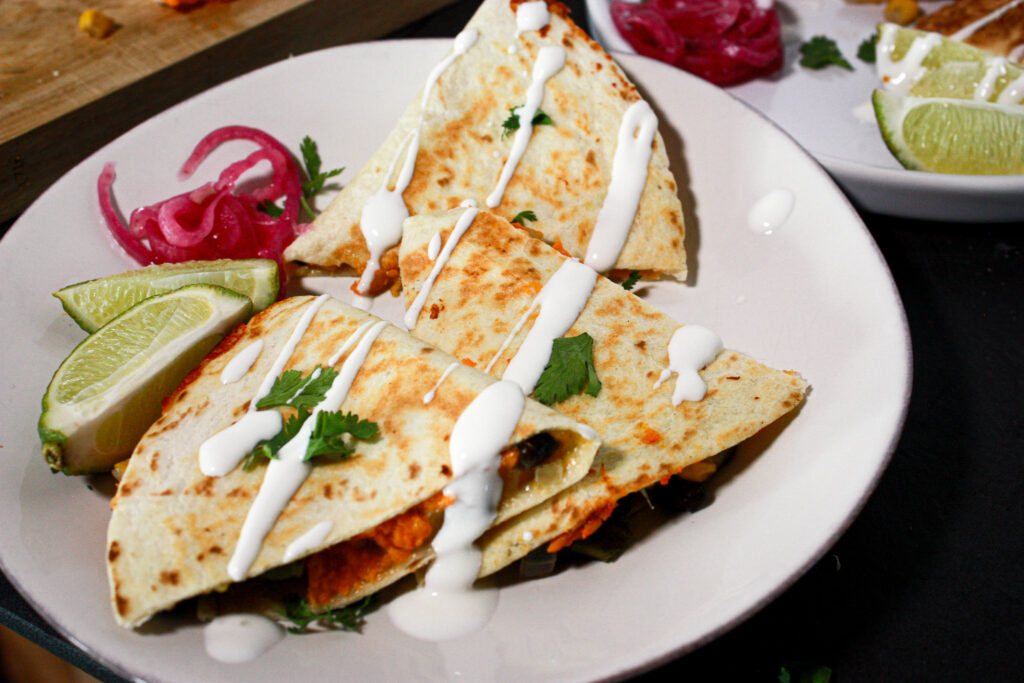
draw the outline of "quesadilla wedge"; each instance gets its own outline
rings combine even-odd
[[[588,476],[534,509],[490,530],[483,541],[508,550],[500,562],[507,564],[523,554],[525,547],[514,541],[525,536],[539,543],[555,539],[548,549],[555,550],[595,531],[621,497],[674,475],[702,478],[706,459],[743,441],[802,402],[806,384],[796,373],[775,370],[732,350],[713,351],[684,378],[703,382],[707,390],[702,399],[675,401],[674,379],[665,380],[672,358],[670,348],[680,331],[700,332],[699,326],[683,326],[611,280],[596,276],[577,317],[567,317],[565,338],[586,334],[592,337],[592,359],[601,388],[593,395],[578,393],[556,404],[557,410],[596,429],[603,442]],[[465,218],[477,209],[459,209],[432,216],[416,216],[406,220],[400,259],[404,295],[410,307],[405,322],[416,336],[461,355],[498,378],[518,370],[524,347],[546,314],[544,308],[551,296],[575,286],[571,280],[559,281],[555,291],[548,286],[568,268],[586,268],[496,216],[480,210],[467,226]],[[439,235],[444,247],[438,259],[430,259],[429,246]]]
[[[683,213],[655,115],[614,61],[569,18],[566,7],[557,2],[521,2],[517,0],[485,0],[457,39],[450,54],[431,72],[421,93],[413,100],[378,151],[314,221],[312,229],[299,236],[285,252],[286,260],[331,269],[348,267],[362,274],[358,289],[363,294],[379,294],[397,281],[397,248],[404,216],[450,209],[470,199],[509,220],[526,211],[522,220],[547,241],[582,259],[593,256],[598,270],[649,271],[682,279],[686,274]]]
[[[495,381],[393,326],[338,301],[324,297],[294,297],[271,306],[227,337],[165,402],[164,411],[136,447],[113,499],[107,546],[108,571],[114,615],[120,624],[132,628],[179,602],[322,551],[310,589],[310,603],[320,610],[350,602],[407,574],[430,559],[430,541],[449,502],[443,491],[453,479],[449,440],[462,412]],[[222,435],[252,438],[251,427],[274,411],[283,412],[285,432],[310,381],[329,376],[328,367],[338,371],[317,408],[341,395],[338,412],[378,425],[374,438],[360,437],[348,458],[312,460],[293,490],[269,516],[259,503],[280,485],[270,472],[287,458],[284,445],[276,458],[246,468],[221,459]],[[537,505],[586,474],[598,445],[592,431],[529,399],[501,452],[503,488],[496,523]],[[290,407],[252,411],[250,405],[263,395],[291,400]],[[265,520],[265,537],[247,535],[255,518]],[[273,439],[275,415],[269,415],[271,425],[262,438]],[[249,420],[241,435],[230,429]],[[277,380],[269,394],[263,391],[268,380]],[[332,393],[347,380],[347,393]],[[317,411],[302,426],[313,424]],[[235,449],[246,453],[252,444]],[[287,389],[288,379],[300,381]]]
[[[1024,55],[1024,4],[1017,0],[955,0],[920,18],[914,26],[920,30],[940,33],[948,37],[953,37],[975,47],[1021,62]]]

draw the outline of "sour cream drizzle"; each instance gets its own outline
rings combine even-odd
[[[458,417],[450,439],[450,450],[454,480],[443,491],[456,499],[445,511],[444,522],[431,544],[437,556],[426,575],[423,589],[410,592],[389,603],[388,612],[393,623],[403,631],[418,638],[435,641],[457,638],[482,628],[491,617],[497,602],[497,590],[472,589],[481,567],[481,553],[472,542],[488,529],[496,517],[502,490],[502,480],[498,472],[501,449],[512,437],[525,404],[525,395],[515,382],[499,381],[485,388]]]
[[[1020,103],[1024,95],[1024,74],[1023,74],[1006,85],[1000,95],[996,100],[997,104],[1004,105],[1014,105]]]
[[[271,647],[284,637],[285,630],[275,622],[263,616],[251,614],[219,616],[203,628],[204,643],[207,654],[215,660],[227,663],[240,663],[253,660]]]
[[[716,333],[700,325],[686,325],[675,331],[668,345],[669,367],[662,372],[654,387],[656,389],[675,372],[678,376],[672,398],[673,405],[678,406],[683,400],[698,401],[704,398],[708,387],[697,373],[712,362],[723,349],[722,341]]]
[[[542,1],[533,1],[520,4],[516,11],[516,23],[517,29],[515,35],[516,39],[524,32],[535,30],[539,30],[548,25],[550,18],[548,7],[546,2]]]
[[[779,188],[768,193],[756,201],[748,213],[748,225],[753,231],[768,235],[783,225],[791,214],[795,205],[795,194],[787,188]]]
[[[532,121],[542,102],[546,81],[564,67],[566,59],[566,51],[562,46],[549,46],[541,47],[532,74],[532,81],[527,90],[525,104],[515,109],[515,113],[519,120],[519,127],[516,131],[508,158],[503,166],[497,185],[485,202],[487,206],[493,208],[499,206],[508,183],[524,153],[533,131]]]
[[[387,322],[379,321],[363,334],[351,354],[347,357],[324,399],[316,407],[300,429],[299,433],[281,448],[277,458],[270,460],[261,486],[244,522],[236,548],[228,564],[228,574],[235,582],[244,579],[257,556],[267,535],[283,510],[310,473],[312,465],[304,460],[313,427],[319,413],[337,411],[344,400],[373,343]]]
[[[394,158],[379,190],[368,199],[361,212],[360,227],[370,253],[370,257],[364,269],[356,288],[361,295],[366,293],[376,273],[380,268],[380,258],[386,250],[398,243],[401,237],[402,222],[409,214],[402,196],[412,178],[419,149],[419,136],[424,116],[422,112],[415,128],[405,139],[399,149],[405,149],[405,159],[393,189],[388,190],[388,184],[399,157]],[[478,31],[474,29],[465,29],[456,36],[452,53],[436,65],[428,77],[421,100],[421,108],[425,108],[434,86],[442,74],[454,60],[469,50],[478,39]]]
[[[900,62],[894,62],[892,56],[895,49],[895,40],[899,27],[894,24],[885,24],[882,28],[876,50],[876,72],[887,89],[902,95],[907,95],[913,85],[925,75],[927,69],[923,67],[923,61],[931,50],[941,43],[942,36],[934,32],[915,38]]]
[[[423,396],[422,401],[424,404],[428,404],[432,402],[436,395],[437,390],[452,371],[461,364],[459,361],[455,361],[448,366],[433,387]]]
[[[324,520],[315,525],[287,546],[283,558],[284,563],[290,562],[305,555],[322,544],[329,534],[333,527],[333,522],[329,520]]]
[[[245,375],[255,362],[259,355],[263,347],[263,339],[257,339],[236,354],[225,366],[221,373],[220,377],[222,384],[230,384],[238,381]]]
[[[441,252],[417,295],[404,315],[403,322],[408,329],[414,328],[432,287],[437,277],[448,261],[452,252],[462,236],[467,231],[479,212],[478,208],[467,208],[458,219]]]
[[[258,411],[256,407],[260,399],[267,395],[317,312],[330,296],[324,294],[316,298],[305,310],[250,402],[247,413],[238,421],[206,440],[199,448],[199,466],[204,475],[214,477],[223,476],[234,469],[261,440],[270,439],[282,429],[283,419],[277,410]]]
[[[608,191],[596,220],[596,224],[586,251],[585,263],[598,271],[603,272],[613,268],[624,245],[635,217],[647,176],[647,171],[652,153],[652,142],[657,129],[657,118],[649,104],[639,99],[627,109],[621,121]]]
[[[440,252],[442,245],[442,240],[440,233],[436,233],[431,239],[428,245],[428,259],[432,261],[436,260],[437,257]]]

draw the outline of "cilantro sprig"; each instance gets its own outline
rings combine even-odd
[[[843,57],[835,41],[825,36],[815,36],[800,46],[799,50],[801,54],[800,64],[805,67],[813,69],[821,69],[831,65],[837,66],[853,71],[853,66]]]
[[[516,113],[519,107],[513,107],[509,109],[510,114],[506,120],[501,124],[503,129],[502,136],[503,138],[511,134],[520,128],[519,114]],[[532,125],[553,125],[553,120],[542,110],[538,109],[532,120]]]
[[[640,279],[642,274],[636,270],[632,270],[629,274],[627,278],[622,282],[622,288],[626,290],[632,290]]]
[[[537,221],[537,215],[531,210],[524,210],[516,214],[510,222],[513,223],[517,223],[525,227],[527,221],[533,222]]]
[[[587,332],[577,336],[558,338],[553,341],[551,357],[539,379],[533,394],[535,399],[547,405],[562,401],[581,392],[596,397],[602,386],[593,363],[593,339]]]
[[[281,431],[270,439],[260,441],[247,456],[242,469],[251,470],[264,460],[275,458],[282,447],[297,435],[317,405],[323,401],[331,385],[338,374],[333,368],[319,366],[305,376],[298,370],[285,371],[274,383],[267,395],[256,404],[258,410],[289,406],[297,412],[285,419]],[[363,420],[353,413],[343,413],[339,411],[322,411],[317,413],[304,458],[305,462],[318,457],[333,460],[350,458],[355,452],[354,440],[373,440],[378,434],[378,424],[368,420]]]
[[[310,626],[315,624],[330,629],[353,631],[360,631],[365,622],[364,616],[372,601],[372,596],[368,596],[361,601],[344,607],[320,613],[315,612],[311,609],[307,600],[296,596],[289,596],[284,599],[282,606],[278,608],[278,612],[294,625],[286,629],[291,633],[298,634],[311,633]]]
[[[876,62],[876,54],[877,34],[872,34],[861,43],[858,48],[857,57],[866,63],[873,64]]]
[[[300,206],[311,219],[315,217],[315,213],[312,209],[310,203],[317,194],[321,192],[327,180],[338,175],[343,171],[344,167],[330,170],[325,172],[321,171],[322,163],[316,142],[309,136],[305,136],[300,144],[300,151],[303,161],[306,179],[302,183],[302,193],[300,197]],[[283,212],[283,208],[271,201],[267,200],[258,205],[259,210],[273,217],[279,217]]]

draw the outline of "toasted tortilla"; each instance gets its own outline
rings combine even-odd
[[[518,539],[533,538],[535,545],[567,533],[593,531],[621,497],[673,475],[748,438],[801,403],[807,385],[797,374],[773,369],[735,351],[725,350],[699,373],[708,388],[703,400],[672,405],[674,377],[655,389],[654,384],[668,364],[668,342],[680,324],[619,285],[600,276],[584,309],[565,336],[587,333],[593,338],[593,362],[602,385],[597,397],[579,393],[555,405],[559,411],[596,429],[603,443],[587,477],[536,508],[488,532],[482,543],[506,550],[506,556],[491,558],[497,567],[509,563],[530,549]],[[429,292],[412,333],[486,368],[544,283],[558,270],[567,257],[496,216],[481,211],[455,246]],[[464,208],[436,215],[411,217],[405,221],[400,266],[407,303],[414,300],[434,265],[427,252],[429,242],[438,233],[446,241]],[[499,378],[529,331],[528,323],[515,336],[489,372]]]
[[[275,304],[236,330],[216,348],[165,402],[163,414],[138,443],[112,503],[113,512],[108,531],[108,571],[115,617],[121,625],[133,627],[186,598],[205,593],[232,581],[226,571],[243,523],[265,474],[265,464],[247,472],[240,466],[222,477],[207,477],[199,470],[199,445],[240,418],[313,297],[295,297]],[[287,546],[323,520],[333,525],[323,542],[305,549],[303,557],[365,532],[436,495],[453,479],[448,441],[460,413],[494,379],[458,362],[428,404],[423,399],[456,359],[390,325],[376,338],[340,410],[378,423],[379,439],[358,443],[355,456],[345,461],[318,463],[276,521],[247,575],[253,577],[282,564]],[[551,459],[533,470],[533,477],[505,487],[498,511],[498,522],[532,507],[585,475],[598,445],[575,422],[529,399],[510,443],[515,444],[543,431],[555,437],[560,445]],[[329,358],[362,323],[376,318],[336,300],[329,300],[318,311],[285,367],[308,373]],[[237,382],[224,384],[220,376],[227,363],[259,338],[264,345],[252,368]],[[429,558],[424,550],[364,592],[401,577]]]
[[[539,31],[527,31],[516,37],[516,0],[486,0],[466,26],[480,31],[476,43],[448,66],[434,87],[424,108],[418,93],[382,146],[314,222],[312,229],[297,238],[285,252],[285,259],[333,269],[348,266],[362,273],[370,254],[360,228],[361,212],[368,199],[385,185],[393,189],[401,169],[408,140],[423,116],[413,177],[402,196],[410,215],[451,209],[470,199],[482,206],[497,183],[513,142],[513,135],[503,136],[503,124],[513,108],[523,105],[540,48],[547,45],[563,45],[567,54],[566,65],[547,81],[540,107],[553,123],[534,126],[531,139],[495,213],[511,220],[521,211],[531,210],[537,218],[528,225],[550,243],[559,242],[567,252],[582,259],[608,191],[621,120],[628,107],[642,98],[614,61],[569,18],[565,6],[550,1],[550,25]],[[633,224],[614,269],[653,271],[683,279],[686,273],[683,215],[675,181],[670,170],[663,139],[656,132],[647,175]],[[371,291],[379,292],[397,278],[397,247],[384,253],[380,275]],[[427,75],[429,65],[409,65]]]
[[[957,0],[952,3],[943,5],[935,11],[920,18],[914,26],[920,30],[936,32],[950,36],[994,13],[1015,0]],[[1008,9],[998,16],[993,16],[992,20],[980,26],[964,39],[966,43],[997,55],[1008,57],[1016,48],[1024,43],[1024,2]],[[1022,61],[1018,55],[1017,62]]]

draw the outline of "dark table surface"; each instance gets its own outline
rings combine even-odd
[[[857,681],[1021,681],[1024,634],[1024,420],[1021,303],[1024,298],[1023,224],[978,224],[917,221],[862,212],[861,216],[889,265],[907,313],[913,344],[913,392],[904,430],[886,473],[854,523],[806,574],[764,609],[714,641],[644,675],[675,674],[690,680],[778,680],[781,667],[795,673],[808,664],[830,667],[834,683]],[[57,634],[0,574],[0,622],[104,681],[123,681]],[[463,0],[405,28],[391,37],[453,36],[467,21],[478,2]],[[581,2],[567,2],[579,24],[586,14]]]

